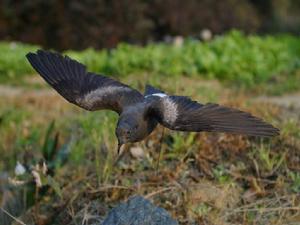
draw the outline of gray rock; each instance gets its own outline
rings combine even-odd
[[[101,225],[179,225],[175,220],[171,218],[167,211],[163,208],[157,207],[148,200],[140,196],[131,197],[127,202],[123,203],[112,209]]]

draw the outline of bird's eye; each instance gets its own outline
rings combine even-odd
[[[125,132],[129,135],[131,132],[132,131],[128,130]]]

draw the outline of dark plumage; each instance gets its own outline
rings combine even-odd
[[[271,125],[248,113],[232,108],[209,103],[207,104],[201,104],[186,97],[169,95],[147,84],[144,95],[128,86],[110,78],[92,73],[86,71],[86,67],[80,63],[66,56],[64,57],[57,53],[39,50],[35,53],[28,53],[26,57],[34,68],[44,79],[48,83],[61,95],[68,101],[85,109],[91,111],[103,109],[109,109],[118,113],[120,117],[117,124],[116,133],[118,139],[119,147],[124,143],[141,141],[152,132],[159,123],[168,128],[173,130],[184,131],[193,131],[226,132],[231,133],[265,137],[271,137],[279,134],[279,130]]]

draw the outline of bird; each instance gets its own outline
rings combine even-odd
[[[86,66],[79,62],[67,56],[53,51],[42,50],[38,50],[34,53],[30,52],[25,55],[29,62],[39,75],[64,98],[69,102],[89,111],[103,110],[102,109],[115,111],[119,116],[115,131],[118,142],[118,147],[117,152],[119,153],[122,145],[141,141],[147,137],[159,124],[171,130],[189,132],[220,132],[262,137],[272,137],[280,134],[279,129],[257,117],[241,110],[213,103],[209,103],[203,104],[193,100],[189,96],[170,95],[148,84],[146,85],[144,94],[129,86],[107,76],[87,71]]]

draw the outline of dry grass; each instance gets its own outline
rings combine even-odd
[[[5,97],[0,99],[0,107],[8,104],[16,110],[30,112],[20,123],[20,126],[6,126],[9,132],[1,138],[7,143],[1,147],[3,152],[14,148],[16,139],[22,137],[29,138],[33,127],[45,126],[50,120],[65,121],[57,126],[64,135],[73,134],[76,140],[73,147],[83,148],[83,157],[78,161],[70,161],[55,171],[54,179],[59,185],[62,196],[60,197],[53,188],[48,186],[45,193],[40,193],[38,200],[38,207],[32,207],[18,219],[27,224],[99,224],[111,207],[133,195],[142,195],[165,209],[182,224],[214,224],[218,225],[241,224],[297,224],[300,220],[300,198],[299,194],[300,184],[296,176],[300,171],[299,121],[290,122],[284,117],[282,109],[272,105],[256,103],[244,95],[237,97],[229,98],[231,91],[213,83],[204,83],[198,84],[189,79],[166,89],[180,92],[194,97],[199,100],[208,101],[217,100],[227,105],[235,106],[261,116],[285,130],[281,136],[270,140],[264,140],[232,135],[203,133],[199,134],[189,134],[166,131],[163,141],[159,173],[156,173],[156,164],[158,157],[162,128],[157,129],[146,141],[128,146],[124,157],[113,167],[113,157],[108,153],[115,151],[114,136],[106,131],[97,131],[99,124],[94,124],[94,116],[82,121],[82,112],[67,103],[51,91],[26,91],[19,95]],[[129,150],[134,147],[142,148],[143,152],[141,159],[134,157]],[[13,134],[18,129],[22,129],[21,135]],[[62,138],[59,143],[60,147],[67,138]],[[112,124],[111,118],[102,124]],[[212,87],[216,87],[213,93],[208,94]],[[91,135],[84,133],[91,130]]]

